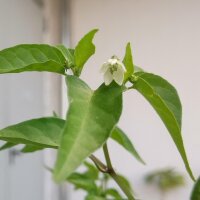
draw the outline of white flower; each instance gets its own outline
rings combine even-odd
[[[119,85],[122,85],[124,78],[124,74],[126,71],[126,70],[122,62],[115,56],[113,56],[113,57],[103,64],[101,68],[101,72],[104,73],[104,79],[105,85],[109,85],[113,80]]]

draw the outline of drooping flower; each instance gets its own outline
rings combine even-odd
[[[122,85],[124,78],[124,74],[126,71],[126,70],[123,64],[116,56],[112,56],[108,61],[103,64],[101,68],[101,72],[104,73],[104,79],[105,85],[109,85],[113,80],[119,85]]]

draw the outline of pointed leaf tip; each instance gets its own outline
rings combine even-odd
[[[80,74],[84,65],[87,61],[95,52],[95,45],[93,44],[93,40],[94,36],[98,30],[99,29],[93,29],[82,38],[79,42],[75,48],[74,58],[75,60],[75,67],[76,67],[79,74]]]
[[[97,90],[93,91],[87,86],[87,84],[77,77],[73,76],[67,76],[68,97],[70,102],[69,107],[66,118],[66,123],[62,134],[60,147],[59,147],[57,160],[54,172],[54,178],[57,182],[64,181],[86,158],[103,145],[110,135],[112,130],[118,121],[121,114],[122,108],[122,89],[114,83],[108,86],[102,84]]]
[[[134,67],[132,53],[130,41],[128,44],[127,42],[125,55],[123,61],[124,66],[125,64],[126,71],[124,79],[125,82],[132,74],[133,76],[134,71]]]
[[[133,145],[131,141],[128,137],[119,127],[115,127],[112,132],[111,136],[110,137],[119,144],[130,153],[141,163],[145,165],[146,164],[139,154],[138,153],[134,146]]]
[[[137,77],[137,80],[134,85],[135,89],[142,94],[145,98],[152,106],[155,110],[163,122],[170,134],[180,154],[185,165],[186,169],[192,180],[195,180],[187,158],[186,152],[184,147],[183,140],[181,133],[181,128],[182,108],[181,103],[178,94],[176,90],[171,84],[161,77],[150,73],[141,72],[137,72],[139,73],[136,73]]]

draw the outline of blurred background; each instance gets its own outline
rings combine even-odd
[[[167,78],[177,89],[183,104],[183,121],[182,134],[190,163],[196,177],[200,174],[200,161],[198,157],[200,150],[200,128],[199,124],[200,102],[199,78],[200,70],[200,0],[194,0],[85,0],[0,0],[0,49],[22,43],[44,43],[55,44],[62,43],[69,47],[74,47],[81,37],[90,30],[94,28],[100,29],[94,40],[96,47],[96,53],[88,62],[83,73],[82,78],[95,89],[103,80],[99,70],[101,64],[114,54],[123,59],[126,43],[130,41],[132,45],[135,64],[143,67],[146,71],[153,72]],[[161,121],[146,101],[138,93],[128,92],[124,98],[124,110],[119,124],[127,133],[146,162],[146,166],[142,165],[120,147],[110,141],[109,146],[114,165],[117,171],[129,178],[138,197],[144,200],[160,200],[160,195],[155,186],[145,184],[144,176],[153,170],[171,167],[183,174],[186,180],[186,185],[165,195],[165,200],[188,200],[193,184],[186,172],[182,161],[170,137]],[[61,77],[47,73],[25,73],[14,75],[0,75],[0,128],[28,119],[49,115],[54,111],[64,116],[67,108],[66,101],[66,88]],[[83,200],[84,192],[74,192],[72,186],[66,184],[58,186],[53,183],[50,174],[44,169],[44,165],[50,165],[54,162],[55,152],[47,151],[25,155],[19,154],[17,148],[0,152],[0,200]],[[96,152],[97,156],[102,157],[101,152]]]

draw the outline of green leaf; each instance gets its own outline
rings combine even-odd
[[[75,55],[75,66],[76,66],[79,73],[79,75],[84,65],[87,61],[95,52],[95,47],[93,43],[92,42],[93,39],[95,34],[98,30],[96,28],[88,33],[80,40],[78,44],[75,48],[74,57]]]
[[[0,147],[0,151],[8,149],[13,147],[17,145],[18,144],[7,142],[5,144]]]
[[[67,48],[63,45],[57,45],[56,48],[58,48],[62,53],[65,58],[68,65],[66,66],[70,67],[74,67],[75,64],[74,59],[74,49]]]
[[[113,83],[108,86],[102,85],[95,91],[92,91],[83,81],[78,78],[74,76],[67,76],[66,80],[68,88],[69,107],[66,119],[67,119],[62,135],[61,142],[58,152],[58,156],[55,168],[54,175],[54,179],[57,181],[61,181],[66,179],[83,161],[87,157],[96,150],[103,145],[103,144],[108,138],[113,128],[118,121],[121,114],[122,108],[122,88],[113,82]]]
[[[42,150],[45,148],[42,144],[42,146],[30,145],[25,145],[21,150],[22,153],[32,153],[37,151]]]
[[[106,196],[107,198],[107,196],[112,197],[116,200],[122,200],[123,198],[117,190],[113,188],[109,189],[108,188],[105,192]]]
[[[91,179],[96,180],[97,180],[99,176],[99,172],[97,168],[95,167],[97,166],[93,166],[95,165],[88,162],[84,162],[84,164],[87,169],[87,171],[85,173],[86,176]]]
[[[191,196],[191,200],[200,200],[200,176],[194,186]]]
[[[94,180],[91,179],[84,174],[79,173],[75,172],[71,174],[67,179],[67,181],[74,185],[76,189],[82,189],[86,191],[92,191],[97,192],[97,187],[94,181]]]
[[[85,199],[86,200],[105,200],[105,198],[100,196],[93,195],[89,194]]]
[[[159,188],[162,192],[166,192],[174,189],[180,187],[184,186],[185,183],[184,176],[183,176],[178,172],[173,169],[170,168],[159,170],[149,173],[145,178],[146,183],[151,184],[153,184]]]
[[[44,44],[21,44],[23,45],[19,45],[9,48],[0,51],[0,74],[7,73],[16,73],[30,71],[44,71],[57,73],[65,75],[65,58],[61,52],[55,47]]]
[[[40,150],[44,148],[58,148],[61,135],[63,127],[64,129],[65,120],[61,119],[57,115],[54,117],[49,117],[30,120],[13,125],[0,130],[0,140],[9,141],[0,147],[0,151],[7,149],[19,144],[26,144],[24,148],[21,151],[24,153],[29,153]],[[122,130],[117,127],[115,127],[111,133],[110,137],[121,145],[127,150],[140,160],[142,158],[138,157],[131,142],[123,132]],[[88,169],[88,173],[96,177],[98,176],[98,172],[95,167],[91,164],[85,161],[85,165]],[[40,127],[42,123],[44,123],[44,127]],[[38,128],[40,132],[37,131],[37,136],[35,133]],[[54,141],[53,143],[52,145],[52,141]]]
[[[46,147],[57,148],[61,137],[61,131],[64,125],[64,120],[52,117],[46,117],[48,118],[43,118],[30,120],[17,124],[7,127],[1,130],[0,131],[0,140],[4,140],[10,142],[8,143],[23,144],[34,145],[42,147]]]
[[[115,127],[110,137],[123,147],[129,152],[140,162],[144,164],[145,164],[145,163],[136,150],[133,145],[131,141],[127,136],[119,127]]]
[[[134,68],[132,55],[131,46],[129,42],[126,47],[126,51],[125,56],[123,60],[123,64],[125,65],[126,69],[126,71],[124,79],[125,81],[130,77],[132,76],[134,72]]]
[[[183,140],[181,134],[181,124],[182,110],[181,103],[176,90],[173,86],[164,79],[159,76],[153,74],[141,72],[136,74],[137,78],[137,80],[134,85],[135,89],[139,91],[147,100],[152,106],[158,114],[162,120],[169,132],[182,158],[184,162],[186,168],[191,178],[194,180],[194,177],[191,170],[189,165],[184,147]]]
[[[118,173],[118,179],[119,177],[121,184],[122,182],[124,186],[125,184],[126,188],[127,188],[131,191],[133,192],[132,186],[131,185],[127,178],[122,175],[119,175]]]

